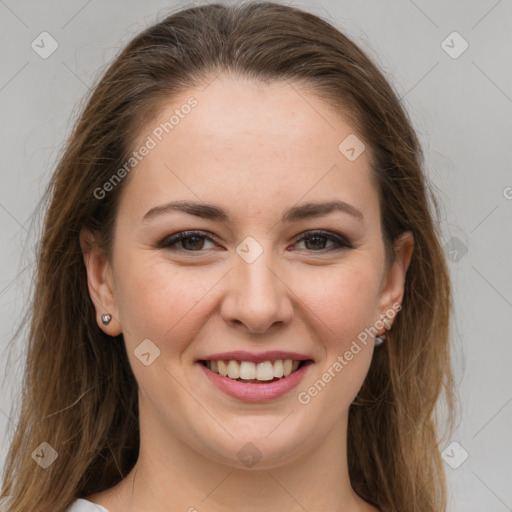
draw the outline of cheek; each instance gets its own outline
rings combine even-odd
[[[162,350],[167,344],[166,340],[173,339],[173,348],[178,348],[179,339],[187,339],[197,325],[194,318],[200,308],[200,302],[214,285],[215,281],[212,276],[193,268],[177,267],[162,259],[150,258],[145,255],[126,257],[118,266],[116,291],[118,296],[119,313],[123,328],[129,335],[124,337],[132,344],[146,338],[152,339]]]
[[[363,259],[356,261],[355,257],[352,264],[347,262],[335,267],[327,267],[321,270],[313,269],[306,278],[301,277],[302,286],[293,289],[318,320],[325,327],[326,338],[338,342],[355,336],[374,322],[378,303],[379,277],[375,267],[369,259],[366,263]]]

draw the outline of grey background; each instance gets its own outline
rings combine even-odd
[[[447,443],[458,442],[447,451],[460,464],[455,470],[447,464],[451,512],[512,511],[512,428],[511,344],[512,320],[512,229],[512,173],[510,153],[512,143],[512,2],[508,0],[457,1],[397,0],[326,0],[314,2],[289,2],[330,20],[363,47],[387,74],[404,101],[422,141],[426,157],[426,171],[439,192],[443,210],[442,227],[454,288],[455,307],[452,325],[454,365],[462,409],[459,428]],[[189,4],[155,0],[102,2],[98,0],[36,1],[0,0],[0,143],[2,150],[0,185],[0,360],[2,380],[0,391],[1,468],[15,419],[12,407],[17,404],[23,360],[23,337],[10,341],[30,291],[34,244],[37,240],[38,224],[31,225],[31,217],[88,87],[115,54],[136,33],[175,8]],[[30,45],[44,30],[51,34],[60,46],[51,56],[43,60]],[[463,48],[461,39],[446,38],[455,30],[470,45],[457,59],[452,56]],[[460,465],[462,448],[469,457]]]

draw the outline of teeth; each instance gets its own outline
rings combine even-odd
[[[255,363],[243,361],[238,365],[238,362],[234,361],[230,361],[229,365],[230,364],[235,365],[240,367],[239,377],[244,380],[256,379],[256,367]]]
[[[273,364],[269,361],[261,362],[256,365],[256,376],[257,380],[264,381],[268,381],[274,379],[274,371]],[[245,363],[240,363],[242,367]]]
[[[228,375],[227,366],[224,361],[220,360],[216,363],[218,363],[218,373],[222,376],[226,377]],[[210,369],[213,371],[215,371],[213,367],[211,366],[210,365]],[[211,361],[210,364],[211,365]]]
[[[284,376],[284,372],[283,361],[281,360],[277,360],[274,364],[274,377],[276,377],[280,378]]]
[[[240,377],[240,366],[237,361],[230,360],[227,366],[228,377],[232,379],[236,379]]]
[[[221,375],[233,379],[268,381],[278,378],[286,377],[299,368],[300,361],[287,359],[289,360],[277,360],[274,362],[268,361],[257,363],[246,361],[240,361],[232,360],[226,361],[218,360],[206,362],[207,367],[212,371]]]

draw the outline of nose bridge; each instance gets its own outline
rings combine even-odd
[[[237,255],[230,278],[230,284],[223,308],[225,319],[231,321],[239,321],[252,331],[263,332],[277,322],[288,322],[292,313],[292,308],[286,287],[279,276],[279,269],[278,258],[267,248],[253,238],[248,237],[236,249]]]
[[[266,298],[267,301],[274,299],[279,287],[276,281],[278,281],[274,271],[270,270],[276,267],[276,258],[268,251],[266,251],[253,261],[248,262],[240,258],[236,264],[236,268],[241,278],[242,285],[241,290],[245,293],[253,300],[261,296]]]

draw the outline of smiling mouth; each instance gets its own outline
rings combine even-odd
[[[250,383],[271,383],[285,378],[304,366],[314,362],[311,360],[288,360],[279,360],[256,363],[249,361],[244,361],[230,360],[226,361],[220,360],[199,360],[200,363],[212,372],[236,381]]]

